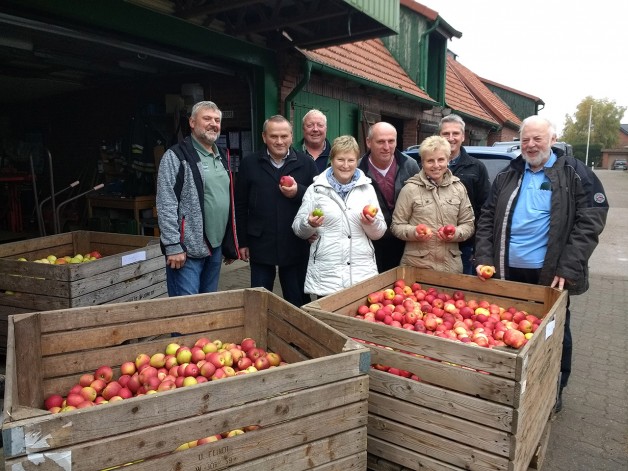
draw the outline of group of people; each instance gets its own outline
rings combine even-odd
[[[162,246],[166,259],[168,294],[172,296],[216,291],[221,263],[239,259],[250,262],[251,286],[272,290],[277,271],[284,298],[298,307],[310,301],[310,295],[325,296],[401,264],[478,276],[484,264],[494,268],[496,278],[546,285],[581,295],[588,287],[588,262],[604,226],[609,205],[598,177],[581,162],[552,149],[557,132],[549,121],[536,115],[525,119],[520,127],[521,153],[490,182],[484,165],[464,151],[465,122],[454,113],[441,119],[438,135],[426,138],[420,145],[420,164],[397,149],[397,130],[384,121],[371,126],[366,137],[367,152],[363,157],[353,136],[340,136],[331,143],[327,138],[327,119],[321,111],[311,110],[303,117],[301,150],[294,149],[292,124],[280,114],[267,119],[263,126],[264,149],[242,159],[237,177],[232,176],[228,150],[216,148],[222,114],[214,102],[206,101],[194,105],[189,122],[192,135],[167,150],[160,164],[157,188],[157,207]],[[567,383],[571,367],[570,313],[568,309],[561,372],[561,390]]]

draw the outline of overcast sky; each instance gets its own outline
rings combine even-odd
[[[442,18],[463,36],[449,41],[449,49],[456,53],[460,62],[479,76],[541,98],[546,106],[539,114],[551,120],[560,132],[564,126],[565,114],[574,115],[577,105],[589,94],[596,99],[614,100],[618,106],[628,106],[628,16],[620,7],[622,0],[600,0],[585,3],[544,0],[513,1],[509,0],[419,0],[422,4],[438,12]],[[627,113],[621,123],[628,123]]]

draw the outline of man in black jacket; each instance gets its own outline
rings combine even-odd
[[[490,189],[490,184],[487,169],[481,161],[469,155],[462,146],[465,138],[465,123],[459,115],[451,114],[441,119],[439,127],[439,135],[447,140],[451,147],[451,155],[449,163],[449,167],[453,174],[461,180],[466,189],[475,214],[476,228],[481,209],[488,196]],[[473,264],[475,238],[474,236],[459,244],[463,265],[463,273],[469,275],[475,275]]]
[[[372,241],[374,246],[377,266],[379,274],[399,266],[406,242],[397,238],[390,232],[393,211],[400,191],[407,179],[419,172],[419,167],[417,162],[396,149],[397,141],[397,131],[391,124],[384,122],[377,122],[369,129],[366,141],[369,150],[361,159],[359,167],[372,181],[382,212],[388,228],[385,234],[381,239]]]
[[[579,160],[554,153],[551,147],[557,139],[553,125],[547,120],[538,116],[531,116],[523,121],[520,131],[522,155],[513,161],[495,177],[488,200],[483,207],[476,232],[476,249],[477,273],[479,277],[483,265],[495,267],[495,277],[507,280],[537,284],[568,290],[570,295],[582,294],[588,290],[588,261],[598,243],[599,237],[604,228],[608,211],[608,203],[602,184],[594,173]],[[567,385],[571,369],[572,340],[570,329],[569,301],[567,307],[561,362],[559,392],[555,410],[562,408],[562,390]]]
[[[304,287],[309,251],[309,243],[297,237],[292,230],[292,223],[301,204],[305,191],[318,173],[315,163],[310,157],[291,148],[293,136],[291,123],[283,116],[277,115],[265,120],[262,136],[265,144],[264,149],[243,159],[236,180],[235,203],[238,239],[241,259],[251,262],[251,287],[263,287],[272,292],[277,269],[284,298],[297,307],[310,301],[304,293]],[[294,180],[287,182],[280,179],[288,176]]]

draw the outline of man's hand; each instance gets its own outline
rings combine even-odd
[[[248,247],[240,247],[239,251],[241,259],[245,262],[248,262],[249,260],[249,251]]]
[[[298,185],[295,180],[295,182],[292,186],[288,187],[279,185],[279,188],[281,192],[285,197],[289,198],[293,198],[297,195]]]
[[[567,281],[563,278],[558,276],[555,276],[550,286],[552,288],[556,288],[561,291],[564,289],[565,281]]]
[[[172,269],[178,269],[182,268],[186,261],[186,253],[185,252],[181,253],[172,255],[168,255],[166,259],[166,264]]]

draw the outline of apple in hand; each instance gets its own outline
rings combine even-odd
[[[494,267],[486,265],[479,266],[480,270],[480,276],[485,279],[488,279],[492,277],[495,271]]]
[[[378,208],[376,206],[369,204],[364,207],[362,211],[365,216],[370,216],[374,218],[378,212]]]
[[[317,207],[312,212],[312,216],[317,217],[322,217],[324,214],[321,208]]]
[[[416,233],[420,236],[431,236],[432,234],[432,230],[426,225],[421,223],[416,226]]]
[[[289,175],[285,175],[280,178],[279,182],[280,186],[287,187],[292,187],[296,182],[294,178]]]
[[[456,231],[456,227],[453,225],[449,224],[442,227],[442,233],[447,237],[454,235]]]

